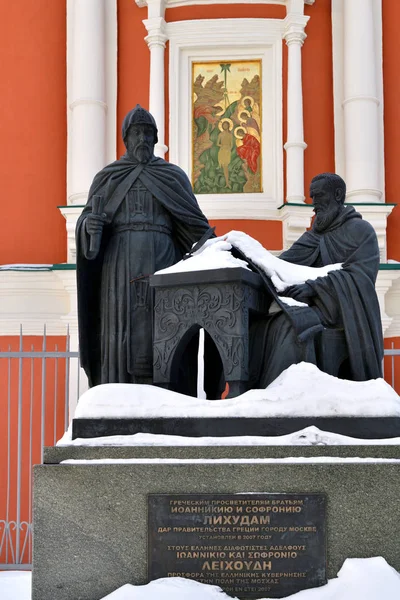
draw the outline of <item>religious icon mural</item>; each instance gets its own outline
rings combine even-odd
[[[193,123],[192,152],[193,160],[192,183],[196,194],[251,193],[263,192],[261,173],[262,162],[261,149],[262,122],[261,113],[261,60],[246,61],[192,63],[192,107]]]

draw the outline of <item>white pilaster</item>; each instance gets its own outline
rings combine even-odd
[[[72,73],[72,79],[68,97],[69,111],[69,138],[70,152],[68,204],[84,204],[94,175],[106,165],[106,114],[107,110],[105,72],[105,0],[74,0],[72,8],[72,42],[73,46],[71,54],[72,64],[68,66]]]
[[[286,151],[287,183],[287,202],[304,202],[304,151],[307,146],[304,141],[303,112],[302,73],[302,66],[301,49],[306,37],[305,30],[309,17],[304,16],[304,0],[288,0],[287,15],[284,22],[285,27],[283,36],[288,46],[288,77],[287,100],[287,141],[284,146]]]
[[[88,192],[94,176],[101,169],[116,158],[116,112],[117,90],[117,0],[67,0],[67,110],[68,132],[67,167],[67,204],[71,210],[59,207],[66,220],[68,263],[75,263],[75,244],[74,231],[76,219],[87,200]]]
[[[382,0],[352,0],[343,2],[343,21],[344,73],[343,96],[345,173],[348,202],[380,202],[383,196],[382,179],[380,171],[380,150],[381,144],[379,123],[381,114],[379,93],[374,18],[376,6]]]
[[[150,52],[150,79],[149,102],[149,109],[156,121],[158,129],[158,142],[155,147],[155,155],[163,158],[168,149],[165,145],[165,94],[164,90],[165,86],[165,49],[167,38],[165,27],[166,23],[164,19],[165,9],[164,0],[148,0],[148,19],[143,21],[148,33],[145,39],[148,45]]]

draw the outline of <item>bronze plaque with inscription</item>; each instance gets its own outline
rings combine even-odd
[[[226,593],[240,598],[283,597],[307,588],[319,586],[326,583],[325,518],[325,494],[269,493],[246,494],[196,495],[148,495],[148,568],[149,580],[165,577],[185,577],[204,583],[220,586]]]

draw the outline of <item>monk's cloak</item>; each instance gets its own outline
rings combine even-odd
[[[186,174],[178,167],[158,158],[154,157],[144,165],[133,161],[127,155],[107,166],[96,175],[89,192],[88,201],[76,226],[78,314],[81,364],[88,376],[90,386],[96,385],[102,382],[101,371],[101,312],[100,308],[101,280],[105,251],[113,233],[113,218],[135,182],[139,182],[167,212],[172,230],[170,235],[176,252],[169,252],[168,263],[172,264],[181,259],[183,254],[189,251],[194,243],[198,241],[210,227],[206,218],[199,207]],[[87,236],[84,229],[85,218],[93,209],[93,199],[95,195],[103,197],[102,211],[106,216],[106,221],[101,238],[100,250],[92,259],[88,253]],[[129,324],[129,293],[126,297],[120,299],[119,306],[114,309],[120,312],[115,316],[120,322]],[[134,247],[121,258],[128,266],[134,264],[135,258]],[[129,356],[119,356],[114,360],[130,361]],[[135,331],[126,331],[127,335],[134,337]],[[121,354],[120,344],[114,350]],[[113,336],[113,331],[108,331],[107,335]],[[151,235],[163,236],[152,231]]]
[[[315,295],[309,302],[310,307],[319,319],[324,328],[342,329],[347,344],[350,379],[357,381],[362,381],[382,377],[383,339],[379,304],[375,288],[380,261],[377,237],[373,227],[367,222],[350,206],[346,206],[331,224],[322,232],[317,232],[314,226],[306,232],[285,252],[280,255],[281,259],[295,264],[315,267],[319,267],[342,262],[342,269],[332,271],[325,276],[307,282],[312,288]],[[290,313],[290,309],[283,313],[287,318]],[[314,327],[314,333],[318,336],[318,328]],[[275,340],[279,346],[283,341]]]

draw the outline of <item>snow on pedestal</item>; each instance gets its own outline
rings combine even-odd
[[[190,397],[154,386],[125,384],[103,384],[90,389],[81,396],[75,414],[75,418],[104,418],[229,417],[278,417],[311,416],[315,417],[356,416],[400,416],[400,396],[382,379],[360,382],[342,380],[322,372],[313,364],[303,362],[291,366],[264,390],[251,390],[236,398],[213,401]]]

